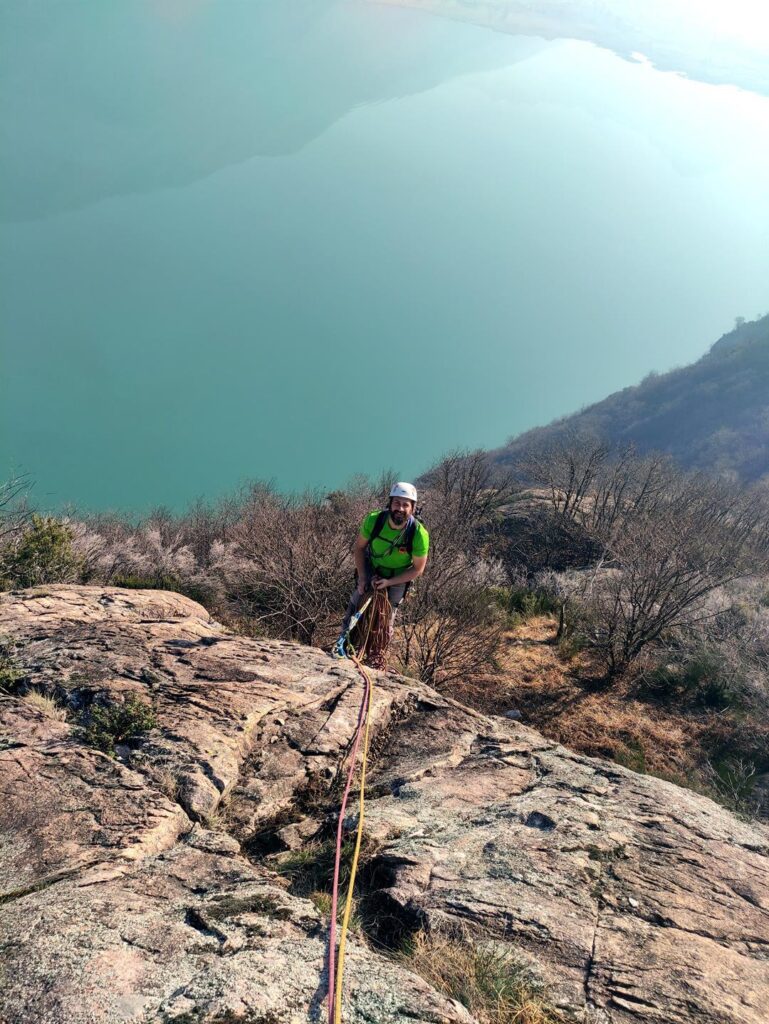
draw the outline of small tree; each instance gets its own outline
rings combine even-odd
[[[549,491],[554,513],[580,525],[594,541],[601,554],[590,571],[583,575],[577,603],[570,606],[587,638],[604,656],[609,676],[622,672],[650,645],[660,642],[670,630],[691,625],[704,614],[703,603],[709,594],[730,582],[759,572],[767,563],[769,539],[765,526],[767,514],[766,503],[757,492],[749,493],[704,475],[686,474],[675,469],[666,457],[639,457],[629,448],[613,451],[601,442],[573,438],[538,453],[528,469]]]

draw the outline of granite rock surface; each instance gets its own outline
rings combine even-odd
[[[176,593],[60,585],[0,595],[0,634],[19,674],[0,700],[0,1022],[62,1024],[179,1022],[272,1024],[324,1020],[326,920],[309,896],[277,870],[287,853],[319,850],[327,839],[338,796],[339,772],[358,713],[362,687],[354,668],[310,647],[238,637],[211,619],[203,607]],[[483,716],[408,678],[374,673],[373,740],[366,821],[367,859],[361,874],[368,922],[351,940],[344,1020],[372,1024],[473,1021],[464,1007],[437,992],[388,952],[397,941],[422,927],[510,948],[546,985],[564,1018],[573,1021],[763,1024],[769,1000],[769,832],[684,789],[565,749],[511,720]],[[114,758],[87,745],[76,721],[95,704],[118,704],[130,696],[152,707],[158,724],[141,742],[119,744]],[[53,697],[69,716],[60,721],[26,698],[33,691]]]

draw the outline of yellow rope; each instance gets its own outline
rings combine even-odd
[[[368,686],[368,695],[365,716],[365,724],[360,786],[359,791],[359,818],[343,919],[340,934],[334,1001],[334,1024],[341,1024],[343,977],[346,942],[352,906],[354,888],[363,833],[365,809],[365,794],[367,763],[369,748],[370,725],[373,690],[373,683],[371,677],[350,644],[351,652],[351,659],[363,676]],[[365,652],[374,618],[384,610],[381,600],[377,600],[380,593],[376,592],[374,605],[369,614],[368,628],[360,654]],[[389,606],[388,596],[384,592],[383,597]]]
[[[352,659],[367,679],[369,688],[366,712],[360,788],[359,793],[359,818],[350,876],[340,936],[334,1007],[334,1024],[341,1024],[343,976],[347,934],[351,912],[354,888],[363,832],[365,805],[365,790],[367,761],[369,746],[370,716],[373,690],[372,679],[354,655]]]

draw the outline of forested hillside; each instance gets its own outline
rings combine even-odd
[[[769,476],[769,314],[754,321],[737,323],[735,329],[718,340],[704,357],[694,364],[663,374],[650,374],[641,384],[624,389],[579,412],[519,436],[493,454],[498,462],[515,465],[534,447],[575,433],[591,435],[615,444],[633,443],[640,453],[655,451],[670,453],[682,467],[724,474],[748,484]]]

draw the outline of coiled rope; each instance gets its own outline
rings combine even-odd
[[[385,644],[382,643],[385,628],[389,633],[390,603],[385,589],[375,591],[368,616],[366,634],[359,653],[348,643],[348,654],[363,680],[364,688],[355,731],[351,744],[348,771],[337,826],[335,860],[334,866],[328,960],[328,1024],[341,1024],[345,951],[364,824],[366,771],[368,758],[373,685],[371,678],[363,663],[367,647],[373,638],[372,647],[377,649],[381,658]],[[348,799],[354,775],[361,738],[363,742],[357,830],[337,955],[336,938],[339,887],[344,825]]]

